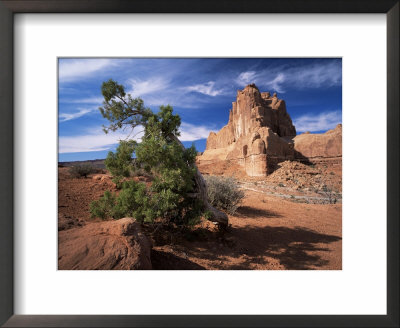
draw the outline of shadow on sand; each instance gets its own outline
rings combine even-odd
[[[217,232],[202,228],[197,229],[186,236],[184,244],[178,243],[173,247],[180,253],[186,253],[189,258],[196,258],[211,263],[211,269],[242,270],[248,270],[257,268],[257,264],[264,268],[272,260],[276,260],[285,270],[303,270],[323,268],[330,264],[322,252],[331,252],[329,244],[340,241],[342,237],[338,236],[325,234],[302,227],[270,226],[259,226],[247,225],[242,227],[231,227],[224,233]],[[189,260],[184,256],[177,256],[168,252],[152,250],[152,261],[154,270],[197,270],[206,268]],[[245,206],[239,209],[238,214],[244,217],[280,217],[279,214]],[[225,257],[240,258],[236,263],[226,264]]]
[[[152,249],[151,254],[151,258],[153,270],[205,270],[205,268],[191,261],[167,252],[160,251]]]
[[[301,227],[290,228],[281,226],[277,227],[256,227],[248,226],[231,231],[237,240],[249,241],[253,240],[253,242],[244,242],[242,246],[238,242],[237,246],[241,247],[242,252],[248,256],[248,260],[240,264],[240,269],[248,269],[250,264],[254,263],[266,264],[266,262],[260,255],[276,259],[288,270],[302,270],[318,268],[327,265],[328,261],[321,258],[317,252],[331,252],[327,245],[342,239],[338,236],[323,234]]]
[[[238,208],[236,213],[235,216],[242,216],[248,218],[257,218],[261,217],[272,218],[277,218],[281,217],[281,215],[275,212],[262,209],[254,208],[253,208],[249,206],[242,206]]]
[[[222,238],[218,237],[219,243],[219,247],[215,247],[215,243],[210,243],[199,252],[197,248],[190,249],[191,256],[213,261],[215,269],[234,269],[245,270],[254,269],[254,264],[259,264],[262,266],[268,265],[269,259],[275,259],[287,270],[304,270],[321,268],[328,265],[329,261],[320,252],[331,252],[328,245],[341,240],[339,236],[324,234],[303,227],[267,226],[263,227],[248,225],[243,227],[232,227],[226,232]],[[244,260],[236,264],[228,265],[224,262],[224,257],[240,257]],[[254,214],[254,208],[250,211]],[[263,217],[269,217],[262,213]]]

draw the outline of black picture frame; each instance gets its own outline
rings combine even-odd
[[[160,327],[164,326],[185,327],[376,327],[399,327],[399,152],[399,6],[399,0],[205,0],[201,1],[167,0],[34,0],[0,0],[0,107],[1,111],[0,130],[0,207],[1,211],[0,228],[0,323],[6,327]],[[193,316],[183,315],[127,315],[108,316],[72,315],[14,315],[13,296],[13,213],[14,199],[13,178],[14,174],[13,149],[13,19],[14,13],[123,13],[129,13],[385,13],[387,17],[387,247],[387,315],[293,315],[289,316],[275,315],[242,315],[238,316],[218,315],[209,316],[197,315]]]

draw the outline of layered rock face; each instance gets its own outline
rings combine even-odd
[[[315,163],[320,162],[336,162],[341,161],[342,153],[342,124],[338,124],[335,129],[326,132],[322,134],[318,134],[304,133],[297,136],[293,139],[296,159],[300,160],[304,160]]]
[[[241,91],[237,91],[237,97],[236,101],[232,103],[232,108],[229,114],[229,122],[217,133],[211,132],[208,138],[205,152],[198,159],[199,163],[209,163],[215,161],[227,160],[236,162],[243,166],[246,172],[250,176],[264,176],[273,170],[276,164],[282,161],[290,159],[294,159],[294,150],[293,143],[289,141],[296,135],[296,131],[291,119],[286,110],[285,101],[278,99],[275,93],[271,96],[269,92],[263,92],[262,94],[254,84],[250,84]]]

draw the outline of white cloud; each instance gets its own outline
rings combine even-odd
[[[251,83],[255,83],[258,86],[265,88],[269,88],[275,91],[280,92],[285,92],[281,85],[286,79],[284,73],[277,73],[273,71],[267,71],[265,70],[260,72],[252,71],[241,72],[235,81],[239,86],[243,87]]]
[[[81,108],[83,109],[79,109],[79,111],[74,113],[63,113],[59,114],[60,123],[61,122],[63,122],[75,119],[83,116],[89,113],[94,111],[94,109],[89,109]]]
[[[236,80],[236,83],[241,86],[244,86],[251,83],[255,83],[256,81],[257,72],[253,71],[248,71],[240,73]]]
[[[210,96],[214,96],[212,97],[219,95],[224,91],[221,89],[218,90],[214,89],[215,83],[214,81],[210,81],[208,82],[203,84],[199,84],[182,88],[183,90],[188,92],[192,92],[192,91],[204,94]]]
[[[60,102],[63,103],[69,103],[92,104],[96,104],[101,105],[103,102],[104,98],[102,97],[89,97],[87,98],[76,99],[66,98],[60,99]]]
[[[131,84],[132,88],[131,90],[127,91],[127,93],[129,93],[134,97],[141,97],[144,95],[153,93],[158,92],[162,90],[165,90],[168,86],[169,88],[169,82],[159,77],[154,77],[156,78],[151,78],[147,80],[139,80],[131,79],[127,82]]]
[[[161,77],[152,77],[152,78],[145,80],[128,79],[127,84],[126,93],[132,95],[132,97],[139,97],[143,99],[146,106],[155,106],[168,105],[187,108],[198,108],[205,100],[193,93],[187,93],[190,91],[194,91],[211,96],[215,96],[219,95],[223,92],[222,88],[218,90],[214,89],[215,82],[208,82],[204,84],[195,85],[187,87],[176,87],[168,80]],[[97,97],[90,97],[77,99],[71,98],[61,98],[59,103],[91,104],[101,106],[103,102],[103,97]]]
[[[86,152],[110,150],[122,140],[129,138],[131,139],[140,140],[143,135],[143,127],[139,126],[132,131],[122,131],[110,132],[106,135],[100,128],[88,129],[85,134],[76,136],[63,136],[59,137],[59,153],[65,153]],[[211,127],[194,125],[189,123],[182,122],[180,130],[182,135],[178,138],[182,141],[193,141],[207,138],[209,134],[213,129]]]
[[[206,139],[208,136],[210,132],[214,130],[213,128],[201,125],[195,125],[188,123],[182,122],[180,130],[181,134],[179,138],[182,141],[193,141],[201,139]]]
[[[59,66],[59,81],[71,81],[83,77],[85,77],[95,72],[103,69],[107,66],[115,64],[109,59],[81,59],[69,60],[71,59],[65,60],[65,59],[60,61]]]
[[[250,83],[254,83],[261,88],[266,91],[265,88],[269,88],[275,91],[283,93],[288,86],[294,86],[299,89],[304,88],[314,88],[335,86],[341,84],[342,74],[340,61],[333,61],[329,62],[318,62],[306,65],[290,67],[283,65],[270,68],[258,71],[248,71],[240,73],[238,77],[235,80],[236,84],[242,87]]]
[[[299,117],[293,120],[297,132],[304,132],[308,131],[311,132],[324,131],[335,128],[336,125],[342,122],[342,118],[341,111],[337,110],[338,111],[326,112],[320,113],[319,115],[311,114],[307,114]]]
[[[126,131],[110,132],[106,134],[99,128],[87,130],[87,133],[83,135],[73,136],[63,136],[59,137],[59,153],[91,152],[94,151],[110,150],[114,145],[118,144],[120,140],[123,140],[129,137],[139,141],[143,135],[141,127],[136,127],[134,131],[130,133],[132,131]]]
[[[291,83],[299,83],[299,87],[308,87],[317,88],[323,86],[330,86],[339,85],[341,82],[342,75],[340,62],[330,62],[326,64],[322,64],[318,63],[298,68],[293,68],[286,71],[286,75]]]
[[[266,86],[272,88],[272,90],[283,93],[285,92],[281,85],[285,80],[285,76],[283,73],[279,73],[272,81],[269,81],[265,83]]]

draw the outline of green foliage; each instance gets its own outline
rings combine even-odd
[[[130,180],[123,183],[122,189],[118,197],[117,204],[118,212],[125,216],[135,217],[139,222],[152,222],[155,217],[152,213],[147,210],[151,207],[151,196],[148,192],[145,184]]]
[[[93,201],[90,205],[90,212],[92,217],[98,217],[104,220],[111,217],[114,218],[118,218],[115,213],[116,197],[115,193],[111,193],[110,191],[106,191],[103,196],[99,200],[95,201]]]
[[[93,166],[87,163],[82,163],[84,164],[78,164],[71,167],[70,167],[69,171],[70,175],[76,178],[83,177],[87,178],[86,177],[90,174],[98,172],[97,171],[97,169]]]
[[[110,123],[109,127],[103,126],[104,132],[115,131],[121,128],[128,127],[134,127],[143,124],[145,124],[149,116],[153,115],[152,111],[144,106],[143,100],[140,98],[132,98],[131,95],[125,93],[124,87],[111,79],[108,81],[102,83],[101,91],[104,98],[103,105],[99,109],[103,117],[107,119]]]
[[[155,114],[150,110],[144,107],[142,99],[137,98],[133,99],[130,95],[126,95],[123,86],[119,85],[114,81],[110,80],[102,84],[102,91],[104,98],[103,107],[100,108],[102,115],[110,121],[110,126],[103,128],[107,131],[129,126],[133,128],[141,124],[144,128],[144,135],[140,143],[132,141],[121,141],[116,153],[109,152],[106,161],[106,166],[112,175],[114,180],[120,184],[122,177],[127,177],[131,175],[138,169],[144,170],[152,176],[152,185],[148,187],[143,183],[132,181],[125,181],[118,196],[114,199],[114,203],[108,202],[111,206],[111,210],[106,206],[101,206],[97,202],[93,207],[92,215],[98,215],[115,218],[126,216],[131,216],[142,222],[152,222],[157,218],[180,225],[192,225],[199,222],[204,206],[194,195],[194,179],[196,171],[194,164],[197,152],[193,144],[191,148],[185,149],[178,141],[179,129],[181,122],[180,117],[174,114],[171,106],[161,106],[159,112]],[[132,163],[132,155],[134,151],[136,156],[135,167]],[[98,207],[105,210],[99,212]]]
[[[121,141],[117,148],[116,153],[109,152],[105,161],[105,165],[108,171],[112,174],[113,178],[113,182],[116,184],[118,189],[120,189],[122,185],[121,180],[125,177],[129,177],[134,170],[134,166],[132,162],[132,158],[137,142],[133,140],[127,141]]]
[[[236,211],[241,201],[244,197],[244,192],[239,189],[239,185],[235,179],[231,177],[213,176],[205,176],[205,180],[207,185],[207,190],[209,202],[214,206],[222,210],[224,210],[233,215]]]

